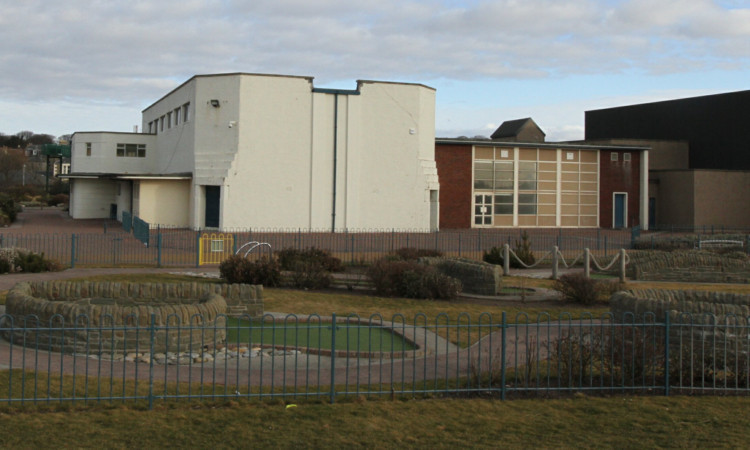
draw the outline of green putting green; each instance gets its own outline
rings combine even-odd
[[[333,337],[333,328],[331,323],[321,322],[280,322],[272,323],[250,322],[245,320],[229,317],[227,321],[227,343],[233,344],[269,345],[331,350]],[[400,334],[378,326],[369,326],[365,324],[352,323],[336,323],[335,338],[335,349],[356,352],[400,352],[414,350],[415,346],[403,338]]]

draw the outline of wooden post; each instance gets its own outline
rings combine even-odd
[[[506,242],[503,247],[503,273],[504,277],[509,275],[510,261],[510,255],[509,246]]]
[[[585,278],[590,278],[591,273],[590,266],[590,252],[589,248],[585,248],[584,251],[584,274]]]
[[[553,246],[553,258],[552,275],[552,279],[557,281],[559,277],[558,272],[558,251],[559,251],[557,246]]]

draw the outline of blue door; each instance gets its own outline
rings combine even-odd
[[[219,228],[220,203],[220,186],[205,186],[205,227],[210,228]]]
[[[626,194],[615,193],[614,196],[614,228],[624,228],[625,225]]]

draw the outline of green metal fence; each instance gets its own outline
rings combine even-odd
[[[386,319],[377,314],[367,317],[267,316],[262,320],[227,318],[210,327],[202,327],[199,315],[182,324],[176,315],[159,325],[153,317],[140,324],[134,315],[128,325],[113,327],[114,317],[78,317],[71,323],[56,315],[47,324],[30,317],[0,316],[0,365],[0,402],[9,404],[129,402],[140,401],[149,403],[202,399],[321,398],[331,402],[346,396],[391,396],[478,395],[500,398],[584,391],[601,394],[750,394],[750,349],[748,317],[732,317],[719,324],[713,316],[682,314],[657,323],[651,313],[639,318],[627,313],[619,322],[610,314],[581,317],[519,314],[513,317],[463,313],[456,315],[440,314],[435,317],[395,315]]]
[[[263,230],[229,230],[237,248],[250,241],[267,242],[274,251],[289,247],[301,249],[311,247],[327,250],[346,263],[352,264],[372,262],[399,248],[408,247],[439,250],[446,255],[480,260],[485,251],[508,244],[513,248],[521,239],[521,233],[527,232],[534,251],[540,255],[548,252],[553,246],[557,246],[563,254],[575,257],[588,247],[595,256],[613,256],[620,248],[631,248],[631,233],[627,230],[557,230],[451,230],[432,232],[400,230],[344,230],[335,233],[304,230]],[[68,265],[117,265],[124,264],[166,266],[196,266],[198,261],[199,243],[202,231],[164,228],[139,222],[129,215],[123,218],[124,231],[112,226],[104,228],[103,233],[46,234],[0,233],[0,247],[20,247],[39,253],[44,252],[47,257]],[[130,227],[136,227],[135,235],[130,233]]]

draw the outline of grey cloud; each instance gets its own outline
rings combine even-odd
[[[94,2],[75,0],[56,2],[2,0],[0,64],[17,69],[0,72],[0,98],[17,100],[96,99],[139,106],[196,73],[231,71],[283,73],[315,76],[318,82],[335,82],[357,78],[372,78],[423,81],[432,79],[535,78],[584,73],[618,72],[630,70],[658,73],[716,67],[748,68],[750,28],[750,8],[726,10],[709,0],[632,0],[621,2],[574,0],[477,1],[458,6],[456,2],[424,1],[279,0],[273,1],[205,0],[120,1]]]

